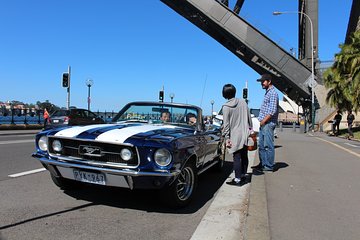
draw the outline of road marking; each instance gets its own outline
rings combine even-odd
[[[360,154],[359,154],[348,149],[332,142],[326,140],[318,137],[315,137],[318,139],[322,141],[326,142],[335,146],[347,152],[356,156],[360,158]]]
[[[14,178],[23,176],[32,174],[44,171],[47,169],[44,168],[39,168],[41,169],[37,169],[23,172],[14,174],[8,175],[8,177]]]
[[[6,141],[2,141],[1,140],[0,145],[8,144],[21,143],[26,143],[33,142],[36,140],[32,139],[30,140],[20,140]]]
[[[343,143],[345,144],[352,147],[358,148],[359,146],[348,143]]]

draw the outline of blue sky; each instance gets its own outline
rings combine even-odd
[[[211,113],[211,100],[215,101],[214,110],[218,110],[225,101],[221,95],[222,86],[227,83],[233,83],[238,89],[237,97],[242,97],[242,89],[248,80],[250,107],[259,109],[264,91],[256,80],[259,75],[217,42],[164,4],[159,0],[140,0],[136,1],[112,0],[30,0],[0,1],[0,83],[1,88],[0,101],[18,100],[27,103],[48,100],[56,105],[66,107],[67,90],[61,86],[61,75],[71,65],[71,98],[70,105],[87,109],[87,99],[88,89],[85,84],[86,79],[91,78],[94,82],[91,91],[91,111],[118,111],[127,102],[141,100],[158,100],[158,92],[164,85],[165,93],[165,101],[170,101],[169,93],[175,93],[174,101],[202,106],[206,115]],[[259,28],[286,49],[297,48],[297,14],[273,16],[272,11],[297,11],[298,0],[246,0],[240,14],[253,25]],[[339,52],[339,44],[344,42],[352,0],[319,0],[319,56],[321,61],[332,60],[335,53]],[[230,1],[229,6],[233,6],[236,0]]]

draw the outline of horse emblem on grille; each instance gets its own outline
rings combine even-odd
[[[94,156],[98,157],[103,155],[101,151],[101,148],[95,146],[91,146],[81,145],[79,147],[79,152],[81,155]]]

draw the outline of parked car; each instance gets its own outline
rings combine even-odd
[[[96,124],[100,124],[105,123],[105,121],[94,113],[90,111],[85,109],[75,108],[71,108],[68,110],[61,109],[55,111],[51,114],[47,124],[46,123],[46,128],[51,128],[67,126],[84,125]]]
[[[260,127],[260,123],[258,119],[258,114],[259,116],[260,109],[250,109],[250,111],[252,122],[253,127],[252,130],[257,133],[258,132],[259,132]],[[221,126],[223,121],[222,109],[218,112],[220,113],[215,114],[215,116],[213,120],[213,124],[217,126]]]
[[[36,152],[32,155],[39,160],[49,172],[54,183],[62,189],[71,189],[85,183],[134,189],[159,189],[166,203],[176,207],[186,206],[192,199],[197,187],[198,175],[212,167],[222,169],[224,161],[224,154],[221,150],[222,145],[220,128],[216,127],[206,128],[203,122],[202,110],[198,107],[192,105],[156,102],[133,102],[126,105],[113,119],[112,124],[69,127],[65,129],[51,129],[42,131],[36,135]],[[167,113],[166,118],[162,118],[163,113]]]

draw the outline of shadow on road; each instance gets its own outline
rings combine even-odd
[[[76,199],[84,200],[90,202],[72,208],[54,212],[26,219],[21,221],[6,225],[0,226],[0,230],[7,229],[30,222],[54,216],[68,212],[76,211],[99,205],[106,205],[121,208],[136,209],[151,212],[168,213],[191,214],[196,212],[212,199],[225,180],[226,180],[232,171],[232,162],[225,162],[224,167],[222,172],[213,171],[210,169],[198,177],[198,187],[193,199],[189,206],[179,209],[172,209],[164,205],[160,198],[159,191],[149,190],[133,190],[110,187],[102,187],[94,185],[87,185],[80,189],[72,191],[64,191],[64,193]],[[0,239],[2,239],[0,231]]]
[[[111,187],[103,187],[91,185],[87,185],[84,187],[75,191],[64,191],[64,193],[74,198],[88,201],[96,205],[107,205],[113,207],[135,209],[150,212],[171,213],[190,214],[196,212],[210,200],[211,200],[232,171],[232,162],[225,162],[224,167],[222,172],[217,172],[210,169],[206,172],[200,175],[198,179],[198,186],[192,201],[188,206],[180,209],[173,209],[164,205],[159,193],[162,190],[133,190]]]
[[[46,218],[62,214],[69,212],[80,210],[80,209],[90,207],[95,205],[97,204],[89,203],[87,204],[86,204],[78,206],[68,209],[54,212],[47,214],[46,214],[32,218],[27,219],[14,223],[8,225],[0,226],[0,230],[4,230],[5,229],[14,227],[20,225],[30,222],[45,218]],[[1,231],[0,233],[0,240],[4,239],[2,238],[1,237]]]

